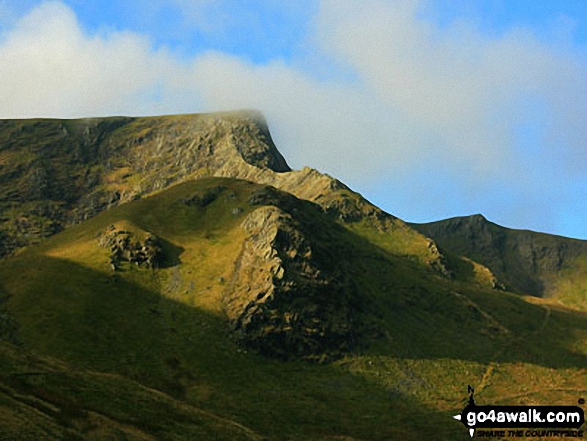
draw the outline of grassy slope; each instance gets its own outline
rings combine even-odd
[[[149,425],[138,416],[147,412],[160,413],[160,402],[149,395],[138,408],[133,395],[144,393],[141,385],[164,392],[170,403],[185,402],[196,419],[200,408],[273,439],[319,439],[342,435],[358,439],[421,439],[423,431],[429,439],[464,439],[464,429],[449,417],[463,406],[466,384],[477,386],[480,401],[574,403],[585,390],[587,351],[587,318],[584,314],[530,302],[517,296],[441,279],[412,261],[394,254],[384,234],[342,230],[332,224],[329,238],[347,244],[349,255],[339,257],[353,262],[356,283],[378,313],[372,318],[384,327],[384,335],[357,352],[327,366],[269,360],[241,350],[228,338],[220,300],[244,235],[238,225],[252,208],[245,201],[258,186],[242,181],[209,179],[177,186],[160,194],[110,210],[0,264],[1,291],[9,296],[8,309],[19,326],[17,336],[25,348],[65,361],[63,383],[43,380],[49,390],[76,397],[79,408],[94,414],[96,395],[95,379],[113,378],[106,389],[120,396],[120,413],[131,416],[125,419],[113,414],[107,418],[127,424],[126,430],[136,430],[159,437],[185,417],[171,410],[168,423]],[[157,272],[129,267],[117,274],[108,269],[107,251],[97,246],[96,235],[113,223],[130,230],[152,232],[165,240],[167,264]],[[177,202],[219,184],[228,187],[223,196],[204,209]],[[77,431],[58,418],[38,418],[38,426]],[[6,388],[28,388],[10,378],[3,383],[3,400],[11,400]],[[216,430],[210,421],[194,423],[203,430]],[[108,422],[98,420],[99,430],[111,430]],[[25,363],[14,362],[16,371],[30,369]],[[102,377],[91,372],[107,372],[117,377]],[[17,416],[8,413],[9,424],[15,423]],[[227,422],[226,433],[233,430],[233,424]],[[101,405],[112,398],[107,394]]]
[[[234,422],[202,410],[118,375],[75,370],[63,363],[53,359],[31,354],[8,343],[0,343],[0,426],[2,430],[0,439],[23,440],[56,439],[79,440],[83,439],[98,440],[108,439],[149,440],[218,439],[229,440],[255,440],[261,437],[249,429]],[[136,405],[139,411],[134,410],[131,404]]]

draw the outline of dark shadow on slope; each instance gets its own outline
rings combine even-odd
[[[9,306],[20,327],[20,336],[26,349],[63,360],[75,371],[82,369],[119,374],[246,426],[270,439],[323,439],[327,436],[346,436],[358,439],[421,439],[424,432],[428,439],[466,439],[460,426],[443,413],[435,412],[408,396],[394,394],[334,366],[320,366],[297,362],[286,363],[244,353],[228,337],[224,320],[207,312],[178,303],[126,280],[123,275],[98,272],[65,260],[37,255],[35,263],[44,269],[39,273],[29,260],[20,273],[21,292],[13,293]],[[48,381],[43,386],[11,384],[64,410],[62,425],[84,417],[84,412],[95,408],[94,400],[97,392],[90,392],[75,373],[76,381],[57,384]],[[124,399],[130,395],[121,388],[115,401],[111,403],[130,425],[164,439],[163,428],[172,426],[174,417],[156,413],[153,408],[143,408],[140,401]],[[133,416],[144,412],[153,414],[149,421]],[[70,405],[78,414],[66,413]],[[112,392],[118,387],[114,378]]]
[[[175,245],[169,241],[162,238],[158,238],[158,241],[161,247],[161,256],[158,262],[159,264],[159,268],[165,269],[177,266],[181,264],[180,256],[185,250],[183,247]]]
[[[179,439],[258,440],[259,436],[251,430],[235,422],[176,400],[169,396],[112,373],[108,375],[73,368],[60,361],[46,358],[22,348],[0,341],[0,364],[3,368],[0,372],[0,411],[3,423],[1,440],[30,439],[65,439],[69,440],[102,439],[168,439],[172,436]]]

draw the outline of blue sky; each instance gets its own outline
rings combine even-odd
[[[389,212],[409,221],[428,221],[454,216],[480,213],[500,224],[587,239],[587,3],[583,1],[475,0],[445,2],[430,0],[314,0],[291,2],[272,0],[184,0],[118,1],[64,0],[60,1],[0,0],[0,117],[75,117],[120,114],[139,115],[209,111],[253,107],[264,111],[279,149],[295,169],[307,165],[334,175]]]

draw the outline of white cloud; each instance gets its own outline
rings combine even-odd
[[[349,177],[360,179],[378,167],[378,159],[388,159],[400,150],[385,153],[380,147],[384,144],[400,142],[402,129],[394,129],[371,112],[370,103],[365,91],[353,89],[343,85],[327,83],[323,84],[314,81],[279,62],[261,66],[256,66],[219,53],[211,53],[198,59],[194,64],[191,79],[195,87],[199,87],[205,108],[219,109],[253,107],[263,109],[270,122],[276,139],[294,165],[300,167],[308,163],[336,175],[345,174]]]
[[[398,2],[378,0],[323,0],[315,22],[314,47],[308,49],[313,59],[297,59],[294,65],[278,59],[261,65],[221,52],[207,52],[186,60],[154,48],[146,36],[124,31],[89,35],[82,30],[72,10],[58,2],[45,3],[21,19],[0,41],[0,118],[41,116],[72,117],[117,114],[154,114],[258,107],[267,115],[279,148],[294,166],[310,165],[333,174],[360,189],[379,182],[391,185],[417,208],[387,207],[391,212],[422,213],[423,207],[435,217],[460,209],[490,213],[513,213],[509,224],[527,220],[522,205],[541,208],[543,219],[527,226],[540,229],[554,225],[562,191],[568,204],[579,203],[567,192],[573,187],[569,179],[586,180],[587,91],[585,55],[574,53],[571,47],[547,46],[526,30],[516,28],[500,36],[486,37],[464,21],[441,29],[419,17],[420,2],[413,0]],[[320,54],[349,74],[324,81],[311,73]],[[520,126],[542,124],[532,147],[520,144]],[[215,10],[227,1],[203,1],[190,4]],[[540,103],[542,115],[536,117],[536,103]],[[508,195],[496,194],[496,185]],[[185,0],[173,0],[186,6]]]
[[[143,112],[151,106],[156,110],[158,103],[149,97],[155,86],[167,82],[175,66],[173,60],[163,52],[152,52],[148,40],[140,36],[125,32],[112,33],[106,36],[89,36],[84,34],[71,10],[59,2],[50,2],[40,6],[21,19],[5,36],[0,48],[0,103],[0,117],[7,118],[39,116],[68,117],[134,112]]]

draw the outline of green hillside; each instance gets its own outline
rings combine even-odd
[[[405,255],[411,232],[376,230],[368,220],[345,223],[318,205],[262,184],[228,178],[207,178],[188,182],[108,210],[0,262],[2,335],[1,378],[2,425],[35,440],[43,432],[51,438],[110,439],[336,439],[386,440],[391,439],[469,439],[463,427],[449,417],[465,405],[467,383],[477,387],[479,401],[511,403],[525,402],[571,404],[586,393],[587,315],[446,277],[422,261]],[[406,246],[393,245],[393,237],[404,238]]]
[[[505,228],[489,221],[479,214],[474,216],[454,218],[426,224],[416,224],[410,225],[432,239],[446,252],[465,257],[487,267],[495,276],[499,284],[510,290],[541,297],[547,297],[563,305],[587,311],[587,265],[587,242],[579,240],[530,231]]]
[[[0,365],[2,369],[0,376],[0,438],[4,440],[37,440],[41,439],[94,440],[114,439],[135,440],[167,439],[172,440],[199,439],[255,440],[262,439],[258,434],[239,424],[176,399],[118,375],[76,370],[57,360],[32,354],[3,341],[0,345]],[[133,404],[140,406],[133,410]]]

